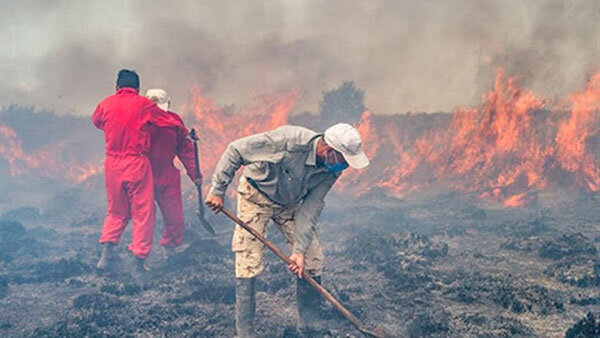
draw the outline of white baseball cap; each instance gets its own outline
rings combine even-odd
[[[146,97],[156,103],[158,107],[165,111],[168,111],[170,106],[170,97],[168,97],[167,93],[165,90],[161,89],[149,89],[146,93]]]
[[[342,154],[349,166],[356,169],[361,169],[369,165],[369,160],[361,148],[362,147],[361,134],[352,126],[345,123],[340,123],[332,126],[324,132],[324,138],[326,143],[334,149]]]

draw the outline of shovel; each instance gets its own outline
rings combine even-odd
[[[198,196],[198,210],[195,212],[198,217],[200,222],[203,226],[211,235],[215,236],[216,232],[210,223],[206,220],[205,215],[205,211],[203,201],[202,185],[196,185]],[[196,177],[200,177],[200,166],[198,144],[197,145],[198,139],[195,129],[192,128],[190,132],[190,137],[193,141],[194,145],[194,151],[196,166]]]
[[[318,283],[304,270],[303,276],[310,285],[312,286],[324,297],[347,319],[361,332],[366,335],[372,337],[381,338],[390,337],[381,326],[373,331],[369,331],[357,317],[355,316],[348,310],[325,289],[322,285]],[[293,263],[281,250],[255,230],[246,224],[229,210],[225,208],[222,208],[222,212],[228,217],[247,231],[264,244],[288,265]]]

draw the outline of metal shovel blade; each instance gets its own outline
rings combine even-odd
[[[199,220],[202,225],[211,235],[216,236],[216,233],[214,229],[211,224],[207,221],[201,213],[202,212],[196,211],[196,215],[198,216]]]

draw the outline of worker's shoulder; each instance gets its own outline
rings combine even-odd
[[[310,129],[304,127],[291,125],[285,125],[277,128],[271,131],[270,134],[273,138],[285,139],[287,143],[304,144],[308,143],[317,133]]]
[[[278,133],[291,137],[300,137],[307,136],[311,137],[317,134],[316,132],[305,127],[292,125],[284,125],[272,130],[273,133]]]
[[[183,121],[181,117],[176,113],[171,111],[167,111],[168,114],[183,124]]]
[[[118,103],[127,102],[136,104],[142,106],[150,106],[155,104],[147,98],[136,93],[127,93],[124,95],[118,92],[104,98],[104,99],[100,101],[99,105],[108,105]]]

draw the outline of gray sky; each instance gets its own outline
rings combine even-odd
[[[293,111],[316,111],[323,92],[351,79],[365,91],[366,105],[377,114],[403,113],[407,111],[451,111],[454,107],[479,104],[483,93],[492,87],[494,69],[503,65],[507,74],[519,76],[521,83],[540,94],[560,97],[584,87],[587,76],[600,70],[600,0],[565,1],[517,0],[495,1],[468,0],[458,1],[335,1],[300,0],[278,1],[108,1],[58,1],[0,0],[0,106],[12,103],[48,108],[63,113],[89,115],[99,100],[113,92],[117,69],[125,67],[137,70],[141,76],[142,88],[161,87],[168,91],[177,105],[190,100],[190,88],[196,84],[221,105],[247,106],[257,94],[298,89],[302,95]]]

